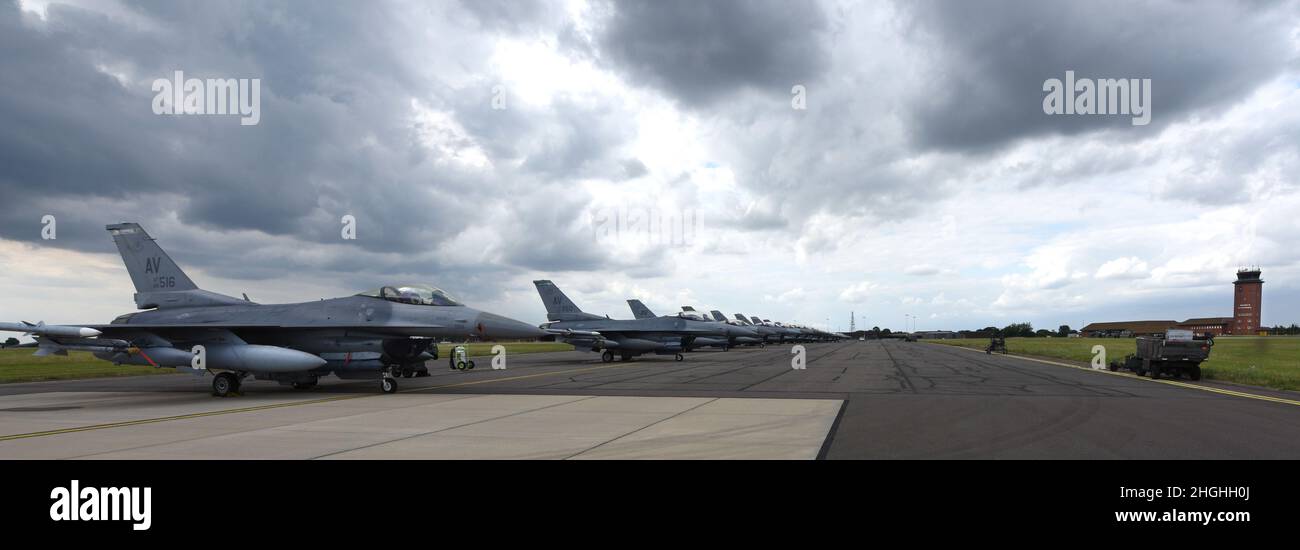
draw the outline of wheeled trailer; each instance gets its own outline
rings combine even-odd
[[[1005,355],[1008,353],[1006,346],[1005,338],[1001,337],[992,337],[986,349],[986,354],[991,354],[995,352],[999,352]]]
[[[467,346],[459,345],[454,347],[449,355],[449,365],[451,370],[472,370],[475,366],[473,361],[469,359]]]
[[[1126,356],[1122,362],[1114,361],[1110,363],[1109,370],[1114,371],[1125,369],[1133,372],[1139,376],[1149,376],[1154,379],[1165,377],[1183,377],[1193,380],[1200,380],[1202,374],[1200,364],[1208,359],[1214,343],[1213,337],[1208,336],[1202,337],[1193,335],[1190,331],[1170,330],[1166,334],[1153,337],[1140,337],[1136,339],[1136,353]]]

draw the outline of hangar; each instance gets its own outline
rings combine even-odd
[[[1176,321],[1170,320],[1145,320],[1143,321],[1128,321],[1091,323],[1081,329],[1080,333],[1082,337],[1108,337],[1123,338],[1139,336],[1152,336],[1163,332],[1180,324]]]
[[[1232,332],[1234,317],[1213,317],[1209,318],[1199,318],[1189,319],[1178,325],[1174,328],[1190,330],[1198,334],[1206,334],[1217,336],[1234,333]]]

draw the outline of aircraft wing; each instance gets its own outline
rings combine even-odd
[[[213,323],[191,324],[131,324],[89,325],[87,327],[108,336],[141,333],[171,334],[221,330],[233,332],[272,330],[285,333],[323,331],[344,331],[355,336],[372,336],[380,338],[405,337],[424,337],[441,336],[446,326],[425,324],[416,325],[325,325],[265,323]]]

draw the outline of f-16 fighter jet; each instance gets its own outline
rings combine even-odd
[[[706,321],[710,321],[721,324],[725,332],[725,338],[719,343],[709,343],[715,347],[720,347],[725,351],[737,345],[745,345],[760,344],[762,340],[757,331],[751,328],[729,323],[724,319],[717,319],[717,316],[710,318],[701,314],[691,306],[682,306],[683,313],[679,314]]]
[[[135,302],[140,311],[119,316],[107,325],[52,326],[41,324],[0,324],[0,330],[23,332],[36,336],[38,355],[66,355],[69,350],[91,351],[98,358],[118,364],[187,368],[199,374],[213,373],[212,393],[220,397],[237,391],[247,376],[310,389],[320,377],[332,374],[344,379],[378,379],[383,393],[397,391],[396,377],[425,373],[423,362],[437,358],[436,338],[530,339],[546,335],[545,331],[519,321],[466,307],[438,288],[417,284],[391,284],[352,296],[299,303],[265,305],[200,289],[137,223],[107,225],[135,286]]]
[[[677,362],[684,359],[682,352],[689,350],[698,338],[724,338],[725,332],[718,324],[684,317],[657,317],[627,320],[619,320],[583,312],[550,280],[533,281],[547,311],[548,322],[541,326],[559,339],[578,348],[601,352],[602,361],[611,362],[616,354],[624,361],[647,353],[674,355]]]
[[[782,341],[783,332],[778,328],[760,323],[753,323],[742,314],[735,314],[735,322],[753,329],[758,332],[764,343],[778,343]],[[716,318],[719,313],[715,311],[713,313]]]

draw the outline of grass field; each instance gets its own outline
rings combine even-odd
[[[571,351],[575,348],[568,344],[553,342],[522,342],[501,344],[506,347],[507,354],[516,354],[539,353],[563,351]],[[467,344],[469,356],[486,356],[491,355],[491,348],[496,344],[490,343],[473,343]],[[439,344],[439,359],[445,359],[451,351],[458,344]]]
[[[175,374],[175,369],[143,366],[115,366],[111,363],[97,359],[87,352],[69,352],[67,356],[54,356],[36,357],[32,355],[35,350],[30,348],[0,350],[0,383],[24,382],[50,380],[165,374]]]
[[[32,355],[35,350],[30,348],[0,350],[0,383],[28,382],[35,381],[147,375],[175,374],[175,369],[134,366],[115,366],[108,362],[96,359],[89,352],[71,352],[66,356],[56,356],[36,357]],[[574,348],[567,344],[548,342],[505,343],[508,354],[519,354],[564,351],[570,351]],[[470,356],[484,356],[491,355],[492,342],[468,344]],[[439,358],[445,358],[455,344],[439,344]]]
[[[1223,337],[1217,339],[1209,360],[1202,364],[1203,378],[1287,390],[1300,390],[1300,337]],[[1101,345],[1106,348],[1107,361],[1121,360],[1127,355],[1135,352],[1135,341],[1130,339],[1048,338],[1007,338],[1007,346],[1010,353],[1085,362],[1091,362],[1093,345]],[[958,339],[954,340],[926,340],[928,342],[979,349],[984,349],[988,342],[983,339]]]

